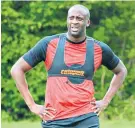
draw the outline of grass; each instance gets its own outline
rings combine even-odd
[[[135,128],[135,121],[120,120],[115,120],[111,121],[105,120],[100,120],[100,124],[101,124],[100,128]],[[39,122],[34,122],[22,121],[20,122],[9,122],[11,123],[6,122],[2,122],[2,128],[41,128],[40,120]]]
[[[101,128],[135,128],[135,121],[119,120],[115,120],[111,121],[105,120],[100,120]]]

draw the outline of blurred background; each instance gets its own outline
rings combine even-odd
[[[87,35],[104,42],[110,46],[113,50],[125,64],[128,70],[128,75],[123,85],[119,90],[113,99],[109,106],[100,116],[101,124],[101,128],[117,128],[121,127],[126,128],[133,128],[135,125],[135,1],[125,2],[127,1],[96,1],[91,1],[34,1],[1,1],[1,15],[2,41],[1,46],[2,50],[1,65],[1,83],[2,81],[1,90],[1,114],[2,128],[20,128],[24,127],[27,128],[31,127],[36,128],[40,128],[40,119],[32,113],[29,110],[17,89],[13,80],[10,74],[10,70],[14,63],[25,53],[37,43],[43,37],[55,34],[62,33],[67,31],[66,22],[67,12],[70,7],[75,4],[81,4],[87,7],[90,11],[91,15],[90,20],[91,20],[91,24],[87,31]],[[39,104],[43,104],[46,86],[46,80],[47,76],[46,71],[44,67],[44,63],[41,63],[32,70],[26,74],[29,87],[31,93],[35,101]],[[102,66],[96,73],[94,78],[95,90],[95,95],[96,99],[101,99],[104,95],[108,88],[113,74],[104,67]]]

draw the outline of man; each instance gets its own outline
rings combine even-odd
[[[90,37],[86,37],[86,29],[90,24],[90,15],[89,10],[85,7],[81,5],[74,5],[69,9],[67,19],[67,24],[68,32],[66,33],[46,37],[39,41],[34,47],[18,60],[12,68],[11,71],[12,76],[16,82],[17,87],[19,90],[30,110],[34,113],[41,117],[42,121],[42,127],[45,128],[99,128],[99,123],[98,116],[100,112],[106,108],[117,91],[122,84],[124,80],[127,73],[126,68],[122,62],[112,51],[107,45],[101,42],[97,41]],[[45,105],[39,105],[35,103],[29,91],[27,83],[25,77],[25,73],[31,69],[35,66],[42,61],[44,61],[48,74],[46,89]],[[113,77],[108,90],[103,99],[97,102],[94,97],[94,89],[92,80],[94,73],[98,68],[101,64],[105,66],[114,73],[114,77]]]

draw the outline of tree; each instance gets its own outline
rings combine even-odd
[[[30,118],[37,118],[32,114],[30,113],[18,91],[15,86],[14,82],[10,75],[10,70],[12,66],[16,61],[20,57],[36,44],[36,42],[45,36],[60,33],[66,32],[66,17],[68,9],[73,5],[78,3],[88,7],[91,13],[91,25],[87,31],[87,35],[91,36],[108,44],[114,51],[124,62],[128,70],[128,75],[124,84],[117,94],[114,98],[110,106],[105,113],[108,118],[112,118],[115,116],[131,118],[135,118],[133,111],[135,111],[135,86],[132,84],[135,83],[135,43],[135,13],[135,2],[121,2],[123,1],[116,2],[112,1],[104,2],[74,1],[66,2],[62,1],[57,2],[45,1],[2,1],[2,61],[1,65],[2,71],[2,106],[2,118],[10,120],[14,119],[15,120]],[[27,74],[27,78],[29,85],[30,90],[36,102],[43,104],[44,100],[45,85],[47,76],[43,63],[41,63],[28,73]],[[97,99],[101,98],[105,93],[111,79],[112,73],[107,71],[107,68],[101,67],[99,71],[95,75],[95,83],[96,95],[95,95]],[[127,109],[130,107],[132,109]]]

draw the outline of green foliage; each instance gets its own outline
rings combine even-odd
[[[2,71],[2,88],[1,86],[2,94],[2,119],[5,120],[33,119],[38,118],[32,114],[27,107],[15,86],[14,82],[10,75],[10,70],[14,63],[25,53],[36,44],[36,42],[45,36],[66,32],[67,29],[66,24],[66,18],[68,9],[73,5],[79,3],[84,5],[90,9],[91,15],[91,26],[87,30],[87,35],[91,36],[108,44],[118,56],[122,59],[128,70],[128,75],[122,87],[118,92],[111,103],[109,107],[105,112],[105,116],[108,118],[112,118],[116,117],[122,118],[135,119],[135,85],[134,87],[135,79],[135,39],[135,2],[116,2],[110,1],[106,2],[72,1],[68,2],[60,1],[62,2],[32,1],[2,1],[2,15],[1,13],[2,21],[2,67],[1,65]],[[32,95],[37,103],[42,104],[44,103],[44,98],[46,79],[47,78],[43,63],[41,63],[28,73],[27,74],[27,79],[29,84],[29,88]],[[95,87],[96,92],[95,95],[97,99],[101,99],[104,95],[107,89],[112,78],[113,74],[103,67],[101,67],[97,72],[94,79]]]

